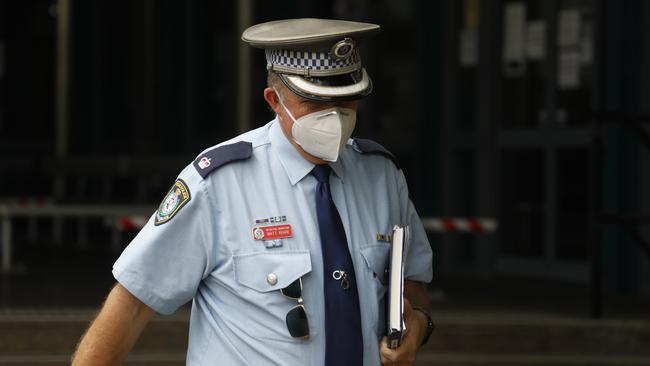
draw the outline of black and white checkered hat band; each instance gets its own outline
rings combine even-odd
[[[358,49],[353,50],[352,54],[348,57],[344,59],[335,59],[331,57],[329,52],[314,52],[279,49],[266,49],[267,69],[282,73],[293,74],[305,76],[330,76],[350,73],[361,69],[362,65]]]

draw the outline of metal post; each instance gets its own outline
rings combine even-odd
[[[478,13],[478,24],[470,24],[476,20],[466,19],[464,26],[468,27],[472,26],[482,39],[478,41],[479,45],[479,62],[476,67],[477,73],[478,92],[486,102],[474,104],[477,110],[476,115],[481,117],[475,119],[475,130],[474,173],[478,183],[474,186],[475,198],[474,208],[478,215],[498,216],[498,201],[494,192],[498,190],[498,178],[497,159],[499,152],[497,146],[495,128],[499,113],[498,108],[500,104],[498,93],[494,93],[494,86],[500,82],[500,74],[491,71],[500,69],[499,57],[494,56],[498,52],[492,45],[491,39],[499,38],[498,13],[501,7],[484,6],[478,1],[471,3],[465,3],[469,11]],[[483,277],[492,276],[495,271],[494,264],[498,254],[497,236],[479,236],[474,239],[475,262],[477,271]],[[466,15],[467,19],[474,15]]]
[[[8,215],[4,215],[1,220],[2,238],[2,273],[9,273],[12,268],[12,258],[11,227],[11,220]]]
[[[57,28],[56,63],[56,85],[55,106],[56,110],[55,121],[55,133],[56,139],[55,143],[56,155],[59,158],[64,158],[68,152],[68,108],[69,64],[69,38],[70,0],[58,0],[57,5]]]
[[[117,227],[112,227],[111,232],[111,242],[110,246],[113,253],[117,253],[121,252],[122,248],[121,237],[121,233],[118,229]],[[113,217],[112,222],[113,222],[117,221]]]
[[[184,3],[185,17],[184,58],[183,97],[184,130],[183,139],[183,151],[191,151],[195,148],[197,131],[198,111],[198,96],[199,92],[197,88],[200,72],[197,67],[197,58],[199,57],[198,26],[196,19],[200,11],[200,5],[194,1],[188,1]]]
[[[441,167],[442,172],[440,177],[443,194],[441,198],[442,214],[447,215],[457,210],[458,165],[453,163],[455,143],[454,134],[454,122],[459,118],[457,109],[449,106],[455,106],[458,101],[459,95],[458,75],[451,71],[456,70],[456,59],[452,52],[442,52],[442,67],[445,71],[441,77],[442,81],[442,94],[447,96],[446,107],[442,108],[442,122],[440,130],[441,154],[442,154]],[[451,6],[449,1],[445,1],[442,9],[444,16],[441,17],[443,23],[442,28],[447,31],[442,32],[442,44],[448,49],[458,41],[454,30],[459,28],[460,8],[456,6]],[[456,238],[449,236],[443,236],[440,240],[440,272],[451,272],[456,265],[457,246],[453,245]]]
[[[601,197],[603,157],[603,145],[602,128],[600,119],[596,117],[593,141],[591,149],[590,169],[591,173],[591,183],[589,188],[590,200],[591,204],[589,217],[590,253],[590,258],[591,266],[590,270],[591,278],[591,303],[590,316],[595,319],[599,319],[603,317],[603,278],[602,273],[603,269],[602,252],[602,221],[600,216],[602,208]]]
[[[73,0],[58,0],[57,5],[56,67],[55,106],[55,153],[58,160],[62,161],[68,156],[68,106],[69,102],[68,98],[69,74],[69,35],[70,13],[70,2]],[[59,199],[63,196],[64,186],[64,178],[62,174],[55,174],[53,182],[53,194],[55,199]],[[60,244],[62,236],[62,229],[63,223],[60,218],[54,218],[52,224],[54,241]]]
[[[88,219],[85,217],[79,217],[77,220],[77,247],[80,249],[87,249],[89,240],[88,239]]]
[[[239,42],[238,53],[238,99],[237,128],[240,133],[248,131],[251,127],[251,72],[251,48],[243,42]],[[252,0],[242,0],[238,2],[238,26],[240,33],[252,24]]]
[[[61,217],[53,217],[52,222],[52,239],[54,243],[58,246],[59,245],[63,242],[63,218]]]
[[[35,217],[29,217],[28,220],[27,235],[28,241],[32,242],[33,243],[37,241],[38,235],[37,218]]]

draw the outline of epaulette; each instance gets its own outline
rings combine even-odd
[[[390,159],[391,159],[396,166],[399,171],[401,169],[398,160],[394,154],[393,154],[382,145],[372,140],[368,139],[353,138],[353,148],[357,151],[363,154],[372,154],[381,155]]]
[[[193,165],[201,176],[205,178],[214,171],[219,168],[232,162],[249,159],[252,155],[252,142],[240,141],[232,144],[223,145],[203,153],[194,161]]]

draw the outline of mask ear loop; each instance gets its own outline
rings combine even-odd
[[[281,95],[275,87],[273,87],[273,89],[278,97],[280,104],[285,111],[290,117],[293,121],[295,123],[296,123],[296,119],[295,118],[285,105],[283,101],[283,99]]]
[[[285,105],[283,101],[283,99],[281,95],[275,87],[273,87],[273,89],[278,97],[279,101],[280,104],[285,111],[296,125],[300,126],[300,124],[295,118]],[[293,131],[292,134],[291,139],[296,143],[301,146],[303,145],[294,137],[293,136]]]

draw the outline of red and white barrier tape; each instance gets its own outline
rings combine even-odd
[[[494,232],[497,230],[498,226],[497,220],[486,218],[452,218],[430,217],[422,218],[422,222],[425,229],[432,232],[461,232],[465,233],[488,232]]]
[[[14,198],[3,200],[0,199],[0,205],[9,208],[38,208],[45,207],[51,204],[51,202],[49,199],[42,197],[22,197],[18,198]]]
[[[475,233],[482,232],[486,233],[495,232],[498,227],[497,220],[486,218],[452,218],[426,217],[421,220],[426,231],[437,232],[452,232]],[[150,217],[142,216],[117,217],[111,224],[121,231],[129,231],[141,229],[148,221]]]
[[[148,216],[126,216],[122,217],[118,217],[110,224],[120,231],[129,231],[138,230],[142,228],[148,222],[149,218]]]

